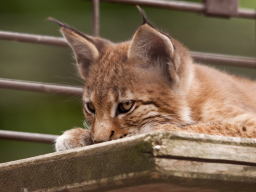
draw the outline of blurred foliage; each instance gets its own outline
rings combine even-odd
[[[145,8],[148,18],[159,28],[167,32],[184,44],[191,50],[245,56],[255,56],[255,21],[250,19],[241,19],[235,18],[227,19],[208,17],[191,13],[168,10],[163,10],[151,8]],[[82,113],[81,104],[81,98],[77,97],[46,94],[0,89],[0,129],[53,134],[61,134],[61,132],[76,126],[82,127],[84,118]],[[83,85],[82,81],[77,75],[71,50],[67,48],[15,42],[7,41],[0,41],[0,77],[3,78],[26,80],[53,83],[62,83],[72,85]],[[53,23],[45,21],[47,17],[51,16],[71,25],[88,34],[91,34],[91,30],[92,8],[91,1],[73,0],[43,0],[39,1],[29,0],[1,0],[0,5],[0,30],[47,35],[60,36],[58,26]],[[132,6],[123,5],[101,2],[100,11],[101,36],[116,42],[124,41],[131,38],[133,34],[141,22],[141,18],[136,8]],[[0,162],[4,162],[39,155],[55,151],[52,145],[12,141],[0,140],[0,152],[1,150]],[[219,68],[226,71],[251,78],[254,78],[256,74],[254,69],[237,68],[233,67],[217,66]],[[256,5],[256,0],[240,0],[240,7],[255,9]]]

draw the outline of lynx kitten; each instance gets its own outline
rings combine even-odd
[[[107,40],[86,35],[69,26],[54,19],[48,18],[61,26],[61,32],[68,42],[75,55],[79,72],[86,82],[82,99],[85,117],[91,126],[90,130],[76,128],[66,131],[56,141],[56,150],[61,151],[93,144],[122,138],[144,133],[163,131],[188,132],[249,138],[256,137],[256,83],[252,81],[233,76],[202,65],[195,64],[186,48],[176,40],[167,34],[157,29],[149,23],[143,11],[139,9],[143,17],[143,22],[130,41],[115,44]]]

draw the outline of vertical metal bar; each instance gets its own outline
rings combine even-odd
[[[99,37],[99,15],[100,17],[99,8],[99,0],[93,0],[93,15],[92,19],[93,18],[92,20],[93,24],[92,22],[93,30],[93,35],[97,37],[98,35]]]
[[[254,18],[255,20],[255,30],[254,28],[255,32],[255,56],[256,54],[256,14]],[[256,11],[256,8],[255,9]],[[254,71],[254,73],[255,73],[255,72]]]

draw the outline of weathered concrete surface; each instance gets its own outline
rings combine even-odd
[[[0,164],[0,191],[6,192],[17,191],[94,191],[128,192],[142,191],[140,192],[167,191],[183,192],[190,191],[208,192],[219,191],[256,191],[256,139],[246,139],[205,135],[186,133],[172,133],[157,133],[132,137],[108,142],[62,152],[58,152],[22,160]]]

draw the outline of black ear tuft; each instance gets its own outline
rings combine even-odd
[[[60,27],[65,27],[68,25],[66,24],[65,24],[59,21],[54,18],[50,17],[48,17],[47,20],[57,23]]]
[[[149,25],[149,22],[147,18],[146,13],[145,14],[144,10],[141,9],[140,6],[136,5],[136,6],[140,13],[143,19],[143,21],[142,25],[148,23]]]
[[[57,23],[59,26],[70,30],[82,37],[91,42],[92,42],[92,39],[88,36],[82,33],[76,29],[66,24],[61,22],[54,18],[50,17],[48,17],[47,20]]]

